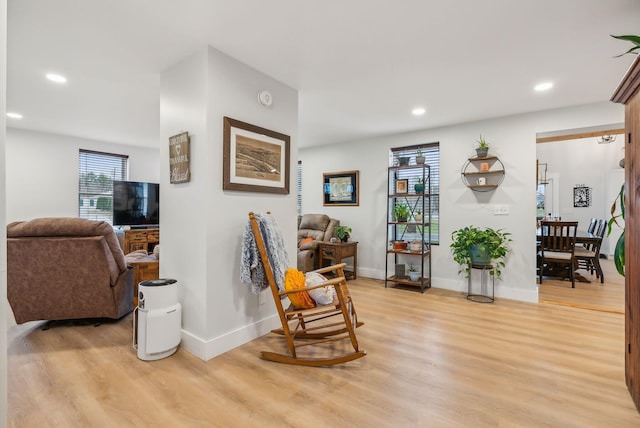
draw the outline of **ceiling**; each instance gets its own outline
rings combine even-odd
[[[640,34],[640,0],[540,0],[533,2],[506,0],[463,0],[446,1],[422,0],[383,1],[379,0],[319,1],[287,0],[118,0],[8,0],[7,110],[22,113],[23,120],[7,119],[7,126],[50,132],[104,141],[159,147],[159,88],[161,71],[209,45],[299,90],[299,147],[307,147],[528,112],[608,100],[636,56],[613,57],[632,47],[628,43],[610,38],[610,34]],[[63,74],[69,79],[65,85],[56,85],[43,78],[48,71]],[[543,81],[554,81],[554,89],[543,93],[533,92],[533,85]],[[411,116],[412,108],[422,105],[427,113],[419,117]]]

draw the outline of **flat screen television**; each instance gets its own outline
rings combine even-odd
[[[113,181],[113,226],[127,226],[150,227],[159,225],[159,184],[155,183],[124,181]]]

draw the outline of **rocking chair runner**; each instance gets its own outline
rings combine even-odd
[[[275,303],[283,327],[271,331],[285,337],[290,355],[264,351],[261,354],[262,358],[272,361],[289,364],[309,366],[326,366],[348,362],[366,356],[366,351],[359,349],[358,343],[355,333],[355,328],[364,324],[358,321],[355,309],[349,293],[343,270],[345,263],[319,269],[312,272],[320,273],[335,272],[336,277],[316,285],[299,289],[279,291],[269,259],[264,239],[254,213],[250,211],[249,215],[251,227],[265,272]],[[295,293],[303,292],[332,285],[337,293],[333,303],[308,309],[302,309],[291,306],[285,309],[282,304],[282,297]],[[318,357],[309,357],[298,355],[297,348],[319,345],[341,340],[350,342],[353,352],[335,355],[336,350],[340,347],[330,347],[331,355]]]

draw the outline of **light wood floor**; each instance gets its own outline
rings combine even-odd
[[[368,352],[367,357],[333,368],[304,368],[263,361],[258,356],[261,350],[284,350],[281,338],[270,334],[204,363],[181,349],[170,358],[154,362],[139,361],[131,347],[131,318],[100,326],[60,326],[42,332],[36,323],[9,326],[8,426],[13,427],[401,427],[640,427],[640,416],[630,398],[624,382],[624,315],[554,303],[531,304],[499,299],[492,304],[470,303],[463,294],[435,289],[420,292],[387,288],[379,281],[362,278],[349,282],[363,327],[358,329],[360,343]],[[542,295],[549,296],[554,288],[570,287],[569,282],[553,285],[544,281]],[[609,303],[587,299],[587,303],[600,307]],[[564,289],[555,299],[565,299]],[[573,293],[582,293],[581,285]]]
[[[624,278],[618,274],[612,260],[600,259],[606,283],[602,284],[599,279],[582,269],[577,272],[592,283],[576,282],[576,288],[572,289],[569,280],[560,281],[551,279],[544,279],[539,291],[539,302],[551,303],[623,314],[625,309]]]

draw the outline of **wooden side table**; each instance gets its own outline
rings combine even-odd
[[[358,242],[353,241],[341,242],[331,242],[323,241],[319,243],[320,262],[320,266],[324,266],[323,263],[324,260],[329,260],[331,265],[341,263],[344,258],[353,257],[353,266],[352,279],[357,279],[357,246]],[[347,276],[348,271],[345,271],[345,276]]]
[[[136,307],[138,302],[138,286],[140,282],[159,278],[159,261],[154,255],[144,257],[133,260],[127,260],[129,266],[132,266],[134,270],[134,290],[133,299],[134,307]]]

